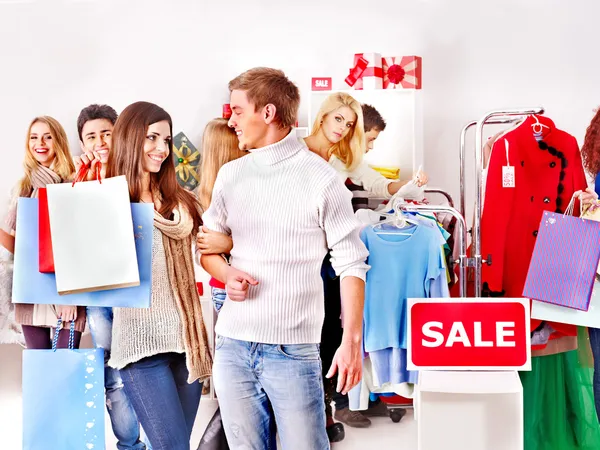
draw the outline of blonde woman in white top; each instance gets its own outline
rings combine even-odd
[[[408,181],[391,181],[370,167],[363,159],[364,154],[370,150],[375,139],[385,128],[385,122],[377,110],[369,105],[362,105],[350,95],[345,93],[334,93],[327,97],[321,106],[314,123],[311,135],[305,138],[304,142],[310,150],[319,155],[332,165],[344,181],[349,178],[353,183],[362,186],[364,190],[382,198],[391,198]],[[427,175],[419,171],[416,175],[417,186],[421,186],[427,183]]]

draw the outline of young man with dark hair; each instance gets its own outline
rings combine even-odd
[[[109,367],[107,363],[110,358],[113,316],[112,308],[87,306],[87,313],[88,323],[95,347],[104,349],[106,403],[114,434],[117,439],[117,449],[122,450],[136,450],[151,449],[150,445],[145,445],[140,439],[140,427],[137,416],[128,398],[123,389],[123,384],[118,370]],[[116,111],[111,106],[94,104],[85,108],[80,112],[77,122],[78,133],[83,156],[75,158],[77,167],[82,163],[87,163],[92,159],[94,153],[98,155],[102,163],[102,176],[104,176],[111,146],[112,133],[117,117]]]
[[[380,132],[384,131],[386,127],[386,123],[379,111],[372,106],[367,104],[362,104],[363,119],[364,125],[364,129],[367,142],[367,152],[372,150],[374,141],[376,140]]]
[[[353,214],[350,200],[351,196],[332,167],[320,157],[309,151],[293,130],[300,101],[299,89],[278,69],[257,68],[244,73],[230,82],[232,116],[228,124],[236,131],[241,148],[251,154],[222,166],[214,186],[212,202],[203,217],[206,228],[232,235],[231,267],[221,255],[202,255],[202,265],[211,275],[226,284],[227,298],[220,312],[215,330],[217,334],[213,376],[227,438],[231,448],[274,449],[276,444],[272,426],[275,420],[283,448],[291,450],[329,450],[325,416],[321,361],[319,351],[324,314],[324,298],[321,268],[324,257],[330,249],[332,266],[341,280],[344,327],[342,343],[335,356],[327,377],[338,375],[337,390],[346,393],[360,381],[362,369],[362,328],[367,251],[359,236],[360,226]]]

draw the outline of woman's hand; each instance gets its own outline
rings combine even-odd
[[[581,204],[582,209],[590,206],[597,203],[598,199],[598,194],[593,190],[588,188],[584,191],[580,190],[575,192],[572,197],[578,197]]]
[[[415,174],[414,178],[418,186],[421,187],[427,184],[428,182],[428,177],[426,173],[421,170],[420,170]]]
[[[64,322],[72,322],[76,321],[77,317],[77,306],[59,305],[55,305],[57,317]]]
[[[196,240],[197,248],[201,254],[230,254],[233,244],[231,237],[222,233],[210,230],[203,226],[197,237],[197,242]]]
[[[73,159],[75,167],[75,176],[77,176],[82,166],[88,167],[87,175],[85,179],[80,181],[94,181],[96,172],[96,168],[101,162],[101,158],[97,152],[85,152],[80,156],[75,156]]]

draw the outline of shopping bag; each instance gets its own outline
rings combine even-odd
[[[150,306],[152,277],[152,250],[154,209],[152,204],[135,203],[130,205],[133,222],[136,251],[140,277],[140,285],[135,287],[117,289],[94,292],[89,292],[66,295],[58,295],[55,274],[48,274],[40,273],[37,266],[38,260],[38,199],[20,198],[18,202],[18,207],[12,288],[12,303],[43,304],[54,304],[88,306],[123,307],[137,307],[146,308]]]
[[[229,450],[229,448],[219,408],[218,407],[215,413],[209,422],[202,437],[197,450]]]
[[[588,309],[594,280],[600,257],[600,222],[578,218],[568,215],[570,207],[565,215],[554,213],[547,211],[543,213],[522,296],[540,301],[585,311]]]
[[[586,327],[600,328],[600,282],[595,280],[593,286],[591,297],[587,311],[583,311],[567,307],[534,300],[532,300],[532,305],[531,318],[547,321],[574,325]]]
[[[102,349],[93,349],[73,350],[74,322],[69,330],[60,331],[61,320],[54,337],[52,350],[24,350],[23,355],[22,393],[23,415],[23,450],[73,449],[92,450],[100,450],[105,448],[104,387],[104,358]],[[69,349],[56,349],[57,338],[60,332],[70,332]]]
[[[39,208],[39,271],[43,273],[54,273],[54,257],[53,257],[49,218],[48,213],[48,205],[46,188],[41,188],[38,190]]]
[[[595,221],[600,222],[600,205],[597,201],[584,210],[581,215],[582,218]],[[597,269],[597,273],[600,274],[600,263]]]
[[[55,267],[57,289],[59,294],[70,294],[136,286],[140,283],[136,254],[128,185],[124,175],[99,181],[53,184],[47,186],[48,207]]]

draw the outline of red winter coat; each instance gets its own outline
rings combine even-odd
[[[481,253],[484,260],[491,254],[492,266],[484,264],[482,269],[483,295],[496,295],[501,293],[506,297],[522,297],[523,290],[543,211],[564,212],[575,191],[586,188],[587,184],[576,138],[557,128],[551,120],[542,116],[537,116],[540,122],[550,128],[544,128],[543,138],[539,143],[534,137],[531,125],[536,122],[531,116],[515,129],[500,137],[494,144],[488,167],[484,207],[481,222]],[[503,168],[507,163],[505,140],[509,145],[508,156],[510,165],[515,167],[515,187],[502,187]],[[567,335],[577,335],[575,326],[551,323],[552,327],[560,333]],[[531,319],[532,331],[540,325],[540,320]],[[577,204],[574,214],[579,215]]]

